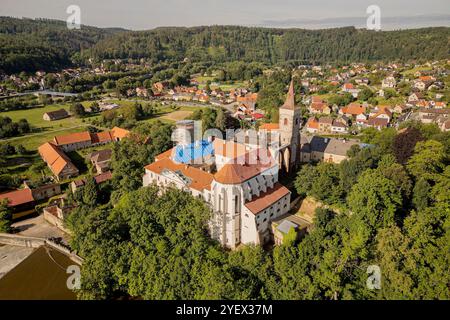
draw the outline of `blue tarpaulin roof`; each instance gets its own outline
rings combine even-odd
[[[206,157],[213,154],[214,152],[213,146],[212,142],[209,142],[205,140],[200,140],[190,144],[186,146],[180,146],[180,145],[176,147],[175,152],[174,160],[179,163],[190,163],[192,160],[201,158]]]

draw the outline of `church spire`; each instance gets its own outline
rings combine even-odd
[[[293,110],[295,109],[295,97],[294,86],[294,82],[292,78],[290,85],[285,102],[283,106],[281,108]]]

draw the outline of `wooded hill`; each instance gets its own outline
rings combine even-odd
[[[106,29],[84,26],[79,30],[68,30],[63,21],[22,19],[0,17],[0,69],[7,72],[32,71],[39,69],[47,70],[82,62],[90,58],[99,59],[137,59],[144,58],[154,63],[163,61],[182,60],[186,58],[194,62],[258,61],[270,65],[288,62],[311,63],[354,62],[377,61],[446,59],[450,54],[450,28],[444,27],[378,32],[359,29],[352,27],[318,30],[258,28],[233,26],[174,27],[157,28],[149,31],[125,31],[121,29]]]

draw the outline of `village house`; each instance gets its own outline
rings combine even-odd
[[[395,88],[397,84],[397,83],[396,79],[392,76],[390,76],[383,79],[381,87],[384,88]]]
[[[105,150],[96,151],[87,156],[88,159],[92,164],[96,170],[98,174],[104,173],[110,169],[110,165],[112,153],[111,149],[103,149]]]
[[[314,117],[310,117],[307,122],[306,125],[306,129],[308,133],[317,133],[319,130],[319,121]]]
[[[322,133],[331,133],[331,128],[333,123],[333,119],[330,117],[321,117],[323,118],[319,118],[318,122],[319,124],[319,132]]]
[[[57,195],[61,194],[61,188],[60,184],[56,183],[51,184],[47,184],[35,187],[30,186],[27,181],[24,181],[23,186],[24,184],[24,187],[32,190],[32,194],[34,199],[38,201],[41,200],[50,198]]]
[[[348,117],[357,117],[358,115],[365,114],[366,112],[366,107],[358,103],[351,103],[347,106],[343,107],[339,110],[339,114],[342,115],[344,115]]]
[[[110,143],[114,141],[119,141],[125,137],[129,135],[129,131],[118,127],[114,127],[111,131],[107,131],[95,133],[91,133],[87,131],[83,132],[66,134],[67,135],[55,136],[53,142],[54,144],[66,152],[69,152],[95,146],[104,145]]]
[[[295,232],[296,236],[295,240],[300,240],[307,234],[310,224],[305,220],[301,218],[296,215],[286,215],[275,219],[272,223],[272,232],[274,236],[274,241],[275,245],[281,245],[285,242],[285,237],[291,232]]]
[[[76,167],[66,155],[63,151],[59,149],[56,145],[50,142],[46,142],[37,149],[41,157],[47,164],[50,169],[54,175],[58,180],[62,180],[77,176],[79,174],[79,170]]]
[[[135,89],[137,97],[141,97],[148,98],[150,96],[149,92],[146,88],[142,87],[138,87]]]
[[[392,110],[393,112],[398,114],[402,114],[406,112],[411,110],[411,107],[409,105],[403,104],[398,104],[400,105],[396,105]]]
[[[450,117],[450,109],[448,108],[442,109],[438,109],[432,108],[434,109],[421,108],[418,113],[419,117],[419,121],[420,121],[425,124],[433,123],[440,124],[441,128],[442,131],[442,129],[446,130],[447,126],[446,122]]]
[[[339,134],[343,134],[348,133],[348,126],[346,122],[342,119],[334,119],[332,123],[331,129],[331,133]]]
[[[242,103],[243,104],[252,111],[256,110],[256,106],[258,95],[257,93],[249,93],[244,96],[239,96],[235,99],[238,104]]]
[[[322,102],[312,102],[309,108],[310,113],[313,114],[331,114],[331,108],[325,103],[321,101]]]
[[[92,146],[92,140],[91,133],[87,131],[83,132],[73,133],[57,136],[54,137],[53,142],[54,144],[66,152],[68,152],[85,148]]]
[[[169,82],[167,81],[160,81],[162,82],[157,82],[153,84],[153,88],[155,92],[157,92],[161,93],[169,88]]]
[[[383,106],[377,106],[369,115],[369,121],[371,118],[386,119],[388,123],[391,121],[392,117],[392,113],[390,110],[390,106],[385,106],[381,105]]]
[[[414,84],[414,88],[419,89],[417,90],[423,91],[427,89],[430,85],[432,85],[435,80],[436,79],[430,76],[422,76],[417,80],[416,80]]]
[[[34,208],[36,204],[35,200],[32,193],[31,189],[28,188],[12,191],[0,194],[0,202],[6,199],[8,207],[12,209],[13,219],[19,218],[32,212],[34,212]]]
[[[360,145],[358,141],[342,139],[330,138],[326,138],[315,136],[311,137],[303,136],[302,138],[301,155],[301,160],[303,163],[316,162],[322,162],[339,163],[344,160],[348,159],[347,153],[353,145]]]
[[[413,92],[410,96],[409,94],[408,101],[409,103],[414,104],[420,100],[424,98],[423,94],[419,92]]]
[[[62,119],[66,118],[70,116],[66,109],[61,109],[47,112],[43,114],[43,119],[47,121],[53,121]]]
[[[95,184],[99,185],[112,179],[112,173],[111,171],[107,171],[93,177]],[[86,179],[80,179],[71,182],[70,187],[71,191],[74,193],[78,190],[82,188],[83,188],[86,183]]]
[[[355,87],[352,83],[345,83],[342,88],[342,92],[346,92],[352,94],[353,97],[356,98],[358,97],[358,95],[361,90],[356,88]]]
[[[384,128],[387,128],[389,124],[389,120],[385,118],[369,118],[367,121],[367,126],[370,127],[380,130]]]

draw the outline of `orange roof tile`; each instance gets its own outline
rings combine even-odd
[[[213,175],[200,169],[187,165],[174,163],[170,158],[165,158],[146,166],[145,169],[153,172],[157,174],[161,174],[164,169],[169,170],[173,172],[179,171],[185,176],[191,179],[189,187],[199,191],[203,191],[204,189],[209,190],[211,189],[211,184],[213,180]]]
[[[264,123],[260,125],[259,129],[262,130],[272,131],[273,130],[279,130],[279,123]]]
[[[254,198],[250,201],[244,205],[255,215],[259,213],[291,192],[288,189],[279,183],[276,183],[273,188],[262,194],[258,197]]]
[[[74,166],[70,160],[63,151],[61,151],[58,147],[51,143],[45,143],[38,148],[39,153],[43,159],[49,166],[52,171],[57,177],[66,166],[70,167],[74,170],[78,171],[78,169]]]
[[[130,134],[130,131],[118,127],[114,127],[111,131],[112,136],[115,138],[122,139],[126,137]]]
[[[103,131],[105,132],[100,132],[92,134],[92,142],[95,143],[105,143],[113,141],[113,139],[112,135],[110,131]]]
[[[27,189],[18,190],[6,193],[0,194],[0,201],[4,199],[8,199],[8,206],[10,207],[14,207],[23,204],[31,202],[35,201],[34,200],[31,189],[25,188]]]
[[[318,129],[319,127],[319,122],[316,118],[312,117],[308,119],[307,123],[307,127],[313,129]]]
[[[84,131],[86,132],[73,133],[54,137],[54,142],[58,145],[63,145],[77,143],[89,141],[91,141],[91,135],[88,131]]]
[[[156,156],[155,157],[155,161],[158,161],[166,158],[170,158],[172,154],[172,153],[174,150],[174,148],[172,148]]]
[[[214,175],[214,179],[218,182],[222,184],[238,184],[248,180],[260,174],[264,171],[270,168],[274,165],[275,160],[270,157],[270,154],[264,155],[260,154],[263,158],[263,155],[267,163],[263,163],[260,161],[256,161],[256,164],[248,164],[247,160],[245,164],[234,163],[226,164]],[[258,150],[254,152],[260,153]]]
[[[354,89],[354,85],[351,83],[345,83],[344,86],[345,89]]]
[[[243,97],[240,97],[242,96],[237,97],[237,102],[250,102],[255,103],[257,102],[258,94],[256,93],[250,93]]]
[[[351,103],[347,106],[342,108],[342,112],[345,114],[357,115],[365,113],[366,109],[363,105],[356,103]]]

